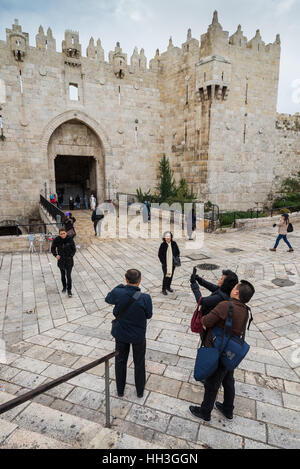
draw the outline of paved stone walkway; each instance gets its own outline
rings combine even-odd
[[[18,395],[114,350],[114,343],[110,334],[112,314],[112,308],[104,302],[104,297],[111,288],[122,282],[125,271],[134,266],[143,272],[143,290],[151,293],[154,305],[154,316],[149,322],[147,336],[147,378],[146,391],[143,399],[136,398],[131,357],[125,397],[119,400],[116,395],[113,363],[111,363],[111,401],[114,429],[158,446],[162,445],[168,448],[266,448],[300,448],[300,237],[297,233],[300,226],[295,226],[296,232],[289,237],[295,249],[295,253],[288,253],[285,245],[281,244],[277,253],[268,252],[276,236],[271,228],[259,228],[254,231],[239,231],[218,235],[207,235],[201,253],[184,249],[185,242],[179,242],[182,252],[182,267],[176,270],[174,282],[175,293],[166,298],[161,295],[161,270],[157,255],[160,240],[137,240],[96,242],[87,249],[79,250],[75,258],[73,299],[61,294],[60,274],[53,256],[45,254],[7,254],[0,256],[0,326],[7,351],[7,363],[0,366],[0,385],[3,392]],[[196,304],[188,286],[193,265],[211,263],[219,266],[219,270],[199,273],[211,281],[220,276],[222,268],[232,268],[239,276],[253,282],[256,288],[256,294],[251,304],[254,318],[248,337],[251,350],[236,372],[236,399],[235,418],[231,423],[226,420],[215,410],[210,423],[201,423],[188,412],[190,403],[199,404],[203,395],[203,386],[193,380],[194,360],[199,343],[198,336],[190,331],[190,319]],[[99,367],[35,399],[33,406],[44,405],[39,409],[54,409],[67,413],[75,420],[79,417],[104,425],[104,366]],[[9,415],[10,425],[23,423],[28,430],[44,434],[48,412],[38,422],[24,405]],[[290,280],[293,285],[280,288],[271,282],[276,278]],[[47,436],[55,437],[55,431],[50,429]],[[230,248],[241,249],[236,252],[229,252]]]

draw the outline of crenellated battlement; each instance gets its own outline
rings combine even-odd
[[[170,38],[167,50],[160,55],[156,53],[155,57],[149,61],[149,69],[153,71],[158,71],[158,61],[164,61],[170,56],[177,61],[182,61],[186,53],[202,59],[211,56],[218,55],[227,58],[232,48],[242,49],[246,53],[253,52],[257,60],[266,58],[263,55],[273,53],[280,56],[280,37],[278,34],[274,42],[266,45],[262,38],[259,30],[257,30],[255,36],[249,40],[243,34],[241,25],[238,26],[237,30],[233,35],[229,36],[229,32],[225,31],[219,22],[217,10],[213,15],[213,19],[206,33],[201,35],[200,42],[192,36],[191,29],[188,30],[186,42],[180,47],[174,46],[172,38]],[[113,56],[121,57],[124,67],[129,67],[135,71],[147,71],[147,59],[142,48],[139,54],[136,46],[128,64],[127,59],[128,55],[121,51],[119,42],[115,50],[108,53],[108,62],[105,61],[105,52],[101,44],[101,40],[98,39],[96,45],[93,37],[91,37],[86,52],[86,58],[100,62],[108,63],[114,66],[114,61]],[[20,61],[24,60],[26,51],[29,47],[29,34],[24,32],[16,19],[11,29],[6,29],[6,42],[10,47],[16,59]],[[64,39],[62,42],[62,53],[71,58],[82,58],[82,49],[79,39],[79,31],[66,30]],[[56,48],[56,41],[49,26],[46,35],[41,24],[35,37],[36,45],[36,49],[45,51],[51,53],[55,52],[60,53]],[[31,50],[35,48],[30,47]]]
[[[295,113],[294,115],[281,113],[277,113],[276,125],[276,129],[285,131],[289,131],[300,132],[300,113]]]
[[[223,30],[216,10],[206,32],[196,39],[189,28],[185,42],[176,47],[171,36],[164,51],[156,50],[155,56],[148,62],[144,49],[136,48],[129,54],[122,49],[120,42],[106,55],[100,38],[91,37],[87,46],[83,51],[78,31],[66,30],[59,53],[51,28],[45,29],[41,24],[35,37],[35,47],[29,45],[29,38],[16,19],[11,29],[6,29],[6,41],[0,41],[0,137],[0,156],[8,161],[0,181],[8,190],[7,200],[12,193],[18,201],[13,210],[25,213],[28,209],[25,198],[17,199],[21,189],[35,201],[46,183],[55,193],[56,169],[54,162],[58,156],[89,157],[89,174],[84,162],[80,174],[81,182],[86,190],[97,190],[98,197],[111,198],[111,190],[133,194],[139,186],[146,192],[156,186],[156,171],[158,160],[164,152],[170,160],[176,181],[185,178],[200,200],[210,200],[224,208],[248,209],[259,201],[263,204],[275,178],[289,173],[291,167],[298,168],[300,116],[276,115],[281,47],[279,34],[273,43],[265,44],[259,29],[250,40],[244,35],[241,24],[233,34]],[[10,172],[10,161],[18,166],[19,179]],[[32,174],[38,174],[36,188],[32,189]],[[227,187],[235,187],[235,194],[231,193]],[[98,162],[95,166],[92,160],[96,155]],[[98,137],[92,138],[92,129]]]

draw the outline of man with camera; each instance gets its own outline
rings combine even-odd
[[[238,284],[238,278],[236,274],[230,270],[222,270],[222,276],[217,285],[211,283],[202,278],[197,275],[197,268],[195,267],[192,275],[190,281],[192,290],[196,300],[198,304],[201,298],[201,310],[203,316],[207,314],[211,311],[222,301],[229,300],[232,289]],[[210,291],[211,295],[204,297],[201,293],[199,286],[203,287]]]
[[[205,347],[214,347],[213,330],[214,326],[224,329],[227,317],[232,307],[232,334],[240,338],[245,332],[248,320],[249,310],[247,304],[251,299],[255,292],[254,287],[248,282],[243,280],[235,286],[231,292],[230,297],[230,301],[222,301],[209,313],[201,319],[202,324],[207,333],[204,342]],[[229,371],[220,361],[217,370],[209,377],[204,381],[205,393],[204,398],[200,407],[194,406],[190,406],[190,411],[195,417],[209,422],[211,418],[211,413],[215,404],[216,408],[229,420],[233,420],[234,400],[235,396],[234,375],[234,371]],[[224,399],[223,403],[217,402],[215,403],[218,392],[221,385],[223,385],[224,391]]]
[[[152,318],[152,301],[150,295],[142,293],[139,287],[141,282],[141,272],[136,269],[130,269],[125,273],[126,284],[117,286],[107,296],[105,300],[108,304],[115,305],[113,312],[115,319],[113,322],[112,334],[116,341],[116,349],[119,353],[115,360],[115,368],[117,391],[119,397],[123,397],[126,383],[127,368],[127,364],[130,347],[132,343],[134,366],[135,382],[138,399],[143,397],[146,379],[145,364],[147,319]]]

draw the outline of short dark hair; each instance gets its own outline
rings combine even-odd
[[[231,295],[230,294],[232,290],[238,283],[239,282],[238,277],[233,271],[229,270],[223,270],[222,273],[226,278],[225,278],[222,287],[221,285],[221,290],[229,295]]]
[[[240,301],[245,304],[249,302],[253,296],[255,292],[255,290],[252,284],[249,282],[245,280],[241,280],[238,286],[239,296]]]
[[[63,232],[67,232],[65,228],[60,228],[59,231],[59,233]]]
[[[141,273],[139,270],[135,269],[131,269],[126,272],[125,277],[130,284],[137,284],[139,281],[141,277]]]

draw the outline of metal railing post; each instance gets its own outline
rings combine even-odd
[[[105,362],[105,392],[106,412],[106,428],[110,428],[111,427],[110,418],[110,394],[109,375],[109,362],[107,359]]]

